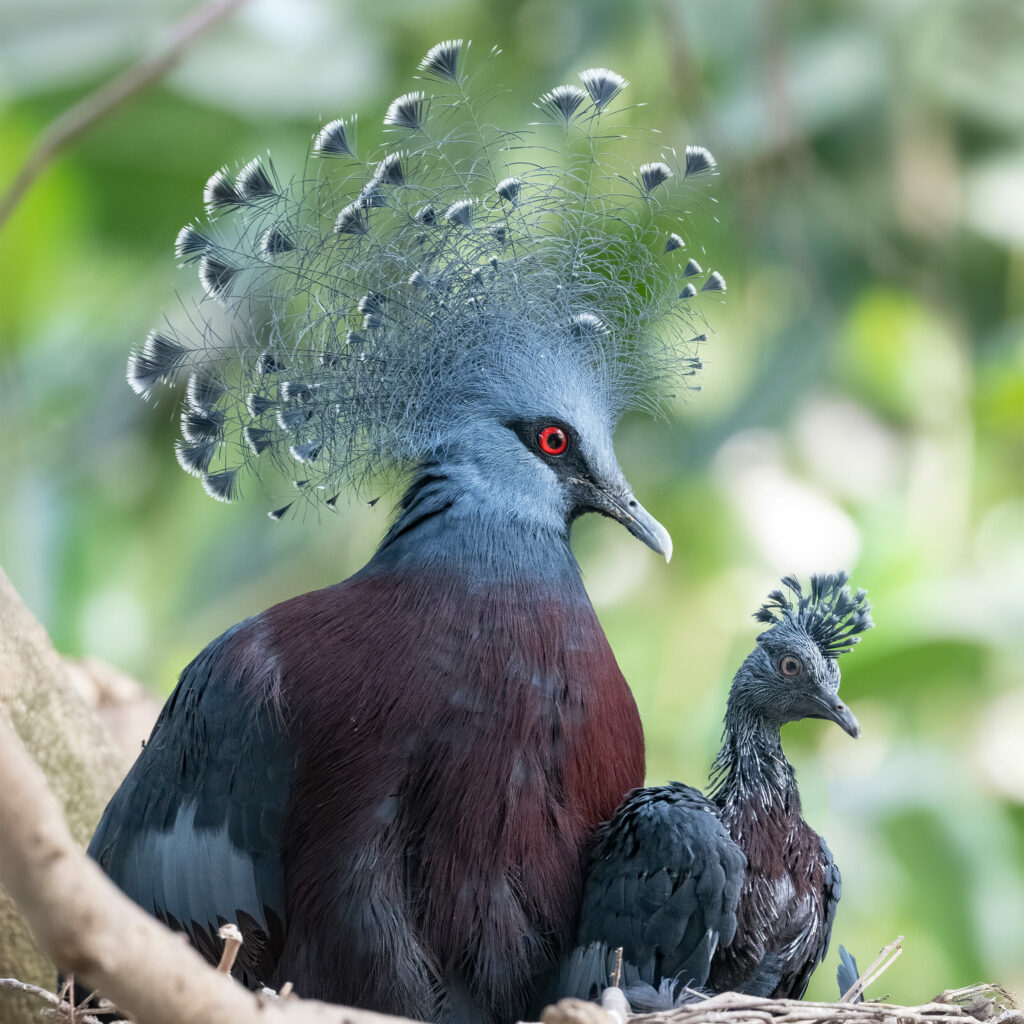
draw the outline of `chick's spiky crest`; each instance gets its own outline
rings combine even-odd
[[[331,496],[371,474],[428,457],[462,421],[548,404],[556,412],[560,394],[582,387],[612,422],[628,406],[655,408],[697,371],[697,288],[679,288],[696,263],[680,259],[685,202],[694,200],[693,175],[715,168],[706,149],[656,150],[645,163],[622,158],[623,134],[608,128],[626,81],[606,68],[584,71],[579,86],[558,87],[534,103],[549,120],[516,132],[489,126],[482,115],[486,93],[466,67],[468,43],[450,39],[432,48],[420,64],[422,86],[393,100],[384,115],[386,145],[364,163],[356,158],[354,117],[332,119],[313,139],[314,174],[282,184],[268,158],[251,159],[234,175],[225,167],[211,176],[204,193],[208,224],[188,224],[177,237],[177,259],[197,270],[206,296],[151,336],[129,361],[128,380],[143,397],[186,377],[204,383],[203,431],[179,444],[179,460],[219,501],[237,498],[244,475],[291,477],[300,464],[305,496]],[[724,290],[722,275],[710,272],[701,290]]]
[[[861,634],[872,627],[871,606],[864,589],[851,593],[848,574],[843,570],[830,574],[816,574],[811,576],[809,591],[805,594],[798,579],[790,574],[780,581],[789,593],[779,589],[769,594],[768,600],[753,616],[758,621],[773,625],[784,622],[800,626],[816,644],[824,657],[835,658],[851,650],[861,639]]]

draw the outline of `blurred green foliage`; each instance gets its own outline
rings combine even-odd
[[[387,523],[387,501],[315,522],[269,523],[260,505],[217,506],[174,464],[175,421],[168,404],[148,409],[123,384],[125,355],[192,279],[174,268],[170,245],[179,226],[199,212],[201,186],[214,168],[271,148],[283,173],[294,171],[321,121],[358,109],[365,145],[388,100],[409,87],[411,68],[432,43],[454,35],[504,47],[495,120],[528,121],[528,100],[587,66],[607,64],[629,77],[638,120],[662,127],[666,144],[706,143],[720,159],[715,205],[695,211],[695,223],[730,289],[724,304],[706,306],[713,331],[702,393],[678,407],[672,423],[630,419],[619,430],[619,458],[642,500],[674,533],[677,557],[667,568],[609,521],[581,522],[575,544],[593,597],[647,723],[650,779],[701,781],[715,752],[728,681],[758,631],[749,617],[782,572],[848,567],[873,596],[878,627],[843,663],[843,693],[863,721],[859,743],[818,721],[788,727],[786,748],[799,770],[808,819],[826,835],[844,871],[844,896],[834,934],[864,962],[899,933],[907,950],[875,992],[918,1003],[944,988],[986,979],[1024,989],[1024,466],[1024,7],[1013,0],[706,0],[644,2],[516,0],[380,0],[372,5],[313,0],[257,0],[198,44],[172,76],[98,125],[42,177],[0,236],[0,562],[66,653],[101,655],[166,694],[188,658],[225,627],[281,598],[339,580],[362,564]],[[186,7],[180,0],[6,0],[0,18],[0,181],[8,181],[49,119],[151,46]],[[811,996],[833,996],[835,956],[812,983]]]

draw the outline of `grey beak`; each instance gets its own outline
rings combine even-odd
[[[860,728],[858,720],[844,703],[837,698],[827,706],[826,717],[837,724],[849,735],[853,738],[858,738],[860,734]]]
[[[623,524],[630,533],[658,554],[663,555],[667,563],[671,560],[673,546],[671,537],[666,529],[636,500],[631,491],[621,495],[604,495],[609,499],[606,508],[598,509]]]
[[[590,478],[576,478],[571,481],[572,492],[575,503],[575,514],[592,511],[613,519],[625,526],[628,531],[658,554],[664,556],[667,563],[671,558],[673,547],[669,533],[636,499],[619,474],[615,483],[603,483]]]

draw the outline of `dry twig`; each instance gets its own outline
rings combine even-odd
[[[239,8],[247,0],[215,0],[183,17],[173,28],[167,45],[154,55],[145,58],[107,82],[62,113],[44,129],[33,150],[0,200],[0,229],[35,180],[56,156],[75,139],[116,108],[170,71],[198,37]]]
[[[831,1003],[763,998],[730,993],[726,993],[664,1012],[639,1015],[630,1020],[638,1024],[744,1024],[751,1021],[762,1021],[766,1024],[897,1024],[969,1024],[978,1019],[957,1003],[940,1001],[941,996],[928,1003],[912,1006],[875,1002],[847,1003]],[[1019,1021],[1012,1024],[1024,1024],[1024,1016]]]
[[[49,1007],[55,1021],[72,1021],[76,1024],[103,1024],[98,1018],[87,1013],[80,1012],[70,1003],[70,995],[65,995],[65,991],[70,992],[70,986],[66,983],[59,996],[41,987],[25,983],[13,978],[0,978],[0,988],[16,991],[38,998]],[[47,1009],[39,1011],[45,1014]]]
[[[615,954],[614,968],[611,975],[611,983],[612,987],[619,987],[621,982],[623,962],[623,947],[616,947]]]
[[[853,1003],[862,994],[865,989],[892,965],[902,952],[902,943],[904,938],[901,934],[894,942],[883,948],[875,959],[850,988],[850,989],[841,996],[840,1003]]]
[[[240,949],[243,944],[243,937],[238,927],[231,922],[220,927],[218,934],[225,944],[220,960],[216,968],[219,973],[230,974]]]

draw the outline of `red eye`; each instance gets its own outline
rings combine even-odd
[[[538,444],[542,452],[551,456],[559,456],[565,453],[568,447],[568,437],[565,431],[560,427],[551,425],[543,428],[538,435]]]

